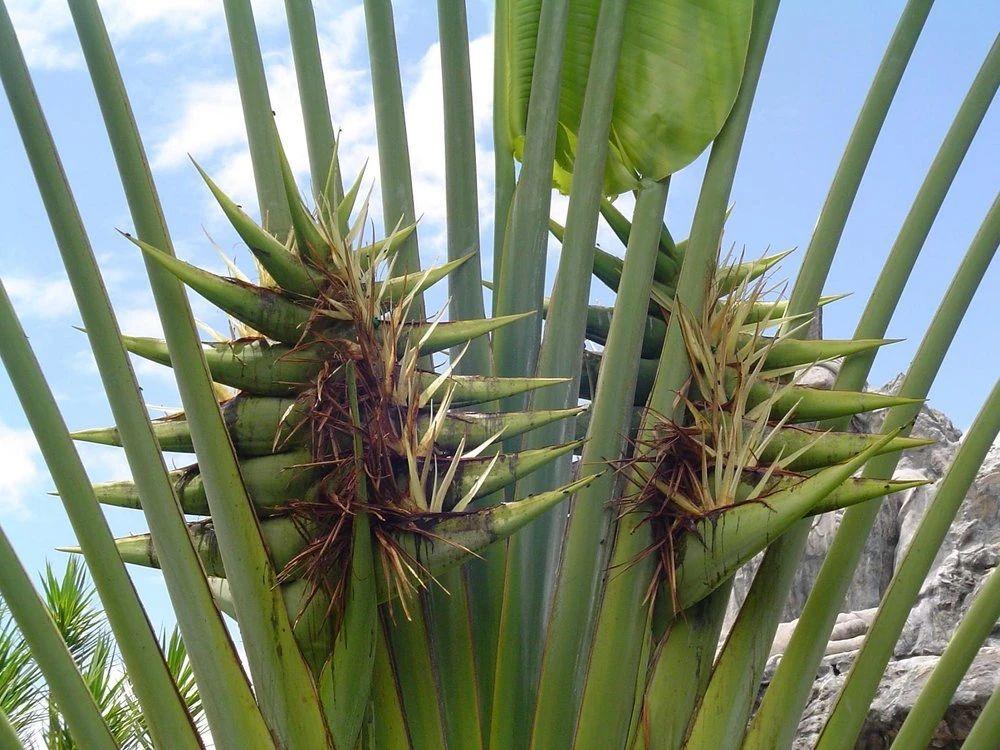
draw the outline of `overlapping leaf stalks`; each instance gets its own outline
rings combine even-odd
[[[924,483],[851,477],[872,456],[926,445],[928,441],[916,438],[835,432],[809,427],[807,423],[910,403],[911,399],[867,393],[818,389],[798,383],[810,366],[851,354],[872,350],[892,341],[879,339],[815,340],[795,338],[796,329],[811,323],[783,317],[784,303],[766,300],[774,290],[765,279],[783,254],[753,262],[725,263],[712,275],[707,297],[717,301],[698,316],[671,301],[668,253],[661,252],[661,276],[651,295],[651,314],[645,327],[644,349],[656,350],[671,314],[678,315],[691,374],[681,420],[654,413],[654,428],[618,466],[637,490],[616,500],[620,516],[635,514],[652,529],[652,542],[641,554],[656,556],[648,593],[660,611],[678,613],[701,600],[799,518],[853,505]],[[657,363],[643,360],[636,394],[637,414],[648,398]],[[617,258],[598,254],[594,272],[614,288]],[[588,397],[601,362],[601,354],[587,351],[588,374],[581,380],[581,397]],[[587,338],[602,342],[608,315],[592,307]],[[782,329],[785,333],[766,336],[769,328]],[[617,215],[616,220],[627,229],[627,220]]]
[[[285,586],[308,581],[308,595],[298,598],[300,611],[322,591],[323,616],[335,625],[342,613],[352,555],[352,521],[361,513],[369,520],[380,565],[379,601],[400,600],[405,613],[410,595],[433,582],[435,575],[518,528],[574,491],[573,484],[513,503],[475,510],[473,503],[575,448],[575,443],[509,454],[486,450],[494,442],[578,413],[578,409],[493,414],[460,409],[564,382],[559,379],[464,376],[420,370],[420,358],[467,342],[524,316],[455,322],[411,320],[411,304],[418,294],[472,257],[467,256],[420,273],[391,277],[394,250],[414,226],[398,228],[385,239],[361,246],[368,204],[361,204],[352,228],[343,234],[360,188],[360,177],[341,202],[310,213],[302,202],[287,164],[282,164],[294,229],[285,245],[255,224],[202,173],[223,210],[259,262],[261,283],[257,286],[242,278],[222,278],[174,258],[136,239],[139,249],[233,318],[234,339],[206,344],[205,353],[213,380],[224,388],[222,410],[271,558]],[[185,514],[206,515],[209,509],[196,464],[173,473],[174,484]],[[163,450],[193,452],[190,432],[182,412],[154,421],[154,432]],[[210,518],[189,525],[207,575],[226,578]],[[142,534],[116,541],[126,562],[158,567],[152,535]],[[129,481],[94,486],[100,502],[139,508],[137,488]],[[125,337],[126,347],[135,354],[169,365],[166,343],[152,339]],[[75,432],[76,439],[119,445],[115,427]],[[214,585],[223,607],[229,599],[224,579]]]

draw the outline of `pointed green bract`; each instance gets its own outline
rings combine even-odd
[[[322,367],[326,353],[323,344],[295,347],[285,344],[273,343],[263,339],[247,339],[203,344],[203,351],[213,381],[256,395],[271,396],[289,396],[300,390]],[[122,336],[123,344],[131,353],[167,366],[172,365],[166,342],[155,338]]]
[[[416,223],[412,223],[395,230],[391,235],[359,248],[357,254],[363,268],[367,269],[371,265],[371,260],[377,257],[384,250],[392,256],[397,252],[400,245],[416,231]]]
[[[569,498],[576,491],[590,484],[595,477],[589,476],[552,491],[536,495],[511,503],[503,503],[473,512],[429,518],[420,533],[393,531],[398,543],[422,566],[432,575],[442,573],[493,543],[508,537],[553,506]],[[304,548],[311,530],[307,525],[288,516],[262,520],[261,527],[273,565],[280,571]],[[211,520],[189,524],[189,529],[207,575],[217,578],[227,578]],[[124,562],[147,567],[160,568],[160,561],[149,534],[138,534],[114,540]],[[387,601],[391,594],[384,589],[384,579],[379,575],[379,602]],[[78,554],[79,548],[67,547],[62,550]]]
[[[330,255],[330,246],[303,202],[280,141],[275,133],[275,150],[277,154],[282,182],[290,216],[298,254],[303,257],[312,259],[316,264],[322,266]]]
[[[475,338],[500,330],[510,325],[534,316],[534,312],[521,313],[478,320],[458,321],[442,323],[410,323],[405,330],[411,345],[416,345],[420,354],[425,355],[460,345]]]
[[[298,450],[246,459],[240,462],[240,469],[249,497],[260,514],[278,513],[292,501],[310,499],[316,485],[325,473],[325,468],[315,463],[308,452]],[[515,482],[560,457],[571,453],[582,445],[583,440],[565,444],[493,457],[464,459],[460,461],[444,500],[444,510],[450,510],[459,500],[475,500],[489,495]],[[184,513],[192,515],[211,515],[197,465],[170,472],[172,483]],[[92,489],[98,502],[118,507],[140,509],[140,496],[136,484],[129,480],[96,483]],[[440,473],[447,471],[450,458],[442,461]],[[397,479],[405,485],[406,477],[402,469]]]
[[[481,404],[543,388],[565,385],[570,381],[566,378],[494,377],[475,375],[451,375],[443,377],[430,373],[421,373],[419,377],[423,387],[428,388],[440,380],[439,393],[452,392],[452,404],[461,405]]]
[[[771,320],[779,323],[783,322],[783,318],[788,314],[789,303],[786,299],[772,302],[755,302],[745,319],[747,324],[766,323]],[[817,309],[849,296],[847,294],[820,296],[817,303]]]
[[[768,497],[766,503],[743,503],[723,512],[716,518],[707,518],[699,523],[697,531],[690,533],[682,543],[675,572],[675,594],[679,611],[701,600],[796,521],[809,514],[871,457],[881,450],[898,435],[898,430],[884,437],[850,461],[823,470],[790,487],[779,490]]]
[[[287,343],[296,343],[302,338],[311,317],[311,309],[286,298],[277,292],[233,279],[226,279],[179,260],[141,240],[134,239],[147,258],[151,259],[224,311],[268,337]]]
[[[410,541],[415,543],[414,550],[432,572],[443,570],[458,563],[471,552],[476,553],[491,544],[509,536],[551,508],[568,499],[576,492],[594,482],[595,476],[588,476],[552,491],[541,493],[510,503],[501,503],[472,513],[441,518],[431,526],[432,536],[424,542],[418,541],[416,537],[409,537]]]
[[[456,259],[440,265],[431,267],[424,271],[388,279],[377,284],[378,291],[386,302],[390,302],[400,300],[413,293],[421,293],[465,264],[476,256],[477,252],[473,251],[465,254]]]
[[[563,445],[526,450],[511,454],[500,454],[496,461],[491,457],[470,460],[465,466],[461,466],[455,476],[453,488],[451,494],[454,501],[460,500],[471,492],[473,499],[485,497],[516,482],[520,478],[525,477],[559,458],[570,454],[582,445],[583,441],[575,441]],[[445,500],[446,509],[455,503]]]
[[[205,343],[203,349],[213,380],[255,395],[288,396],[300,391],[321,368],[329,352],[322,343],[294,346],[257,339],[243,339],[234,341]],[[471,375],[467,376],[449,376],[442,381],[441,393],[454,386],[454,404],[482,403],[562,383],[564,380],[548,378],[493,378]],[[449,323],[409,325],[406,330],[407,342],[418,345],[420,354],[430,354],[456,346],[496,329],[522,316],[511,316],[506,320],[497,318]],[[147,359],[169,366],[171,361],[166,345],[162,340],[145,337],[123,336],[123,343],[130,352]],[[438,376],[427,373],[419,375],[424,388],[436,381]]]
[[[261,456],[306,445],[309,437],[304,426],[306,414],[304,405],[292,399],[261,397],[239,396],[223,403],[223,415],[227,429],[238,454],[242,456]],[[535,428],[580,414],[586,407],[576,407],[569,409],[543,410],[528,412],[491,413],[473,412],[450,412],[444,420],[435,442],[444,449],[455,450],[462,444],[475,447],[499,434],[506,437],[514,437]],[[190,427],[182,413],[152,422],[153,429],[162,450],[178,452],[195,452]],[[115,427],[75,431],[71,437],[84,442],[121,446],[121,437]],[[431,415],[425,412],[417,419],[417,433],[423,435],[430,426]]]
[[[315,292],[317,281],[317,274],[306,266],[302,258],[293,254],[273,235],[258,225],[233,201],[225,194],[198,164],[193,163],[237,233],[271,277],[285,290],[300,294],[310,294]]]
[[[512,438],[542,426],[578,415],[584,411],[586,406],[567,409],[540,410],[523,412],[500,412],[492,413],[470,412],[462,414],[454,413],[444,420],[443,426],[436,438],[437,445],[454,451],[463,443],[470,446],[478,445],[499,434],[504,438]],[[429,415],[418,420],[418,432],[429,420]]]
[[[790,471],[805,471],[820,468],[845,461],[880,441],[880,436],[855,433],[845,433],[816,430],[800,427],[786,427],[776,430],[766,445],[756,453],[757,463],[766,464],[776,461],[782,456],[787,457],[797,453],[796,458],[784,467]],[[934,444],[934,440],[901,436],[882,447],[882,451],[886,453],[920,448]]]
[[[257,339],[205,344],[206,360],[214,381],[257,395],[286,396],[299,391],[322,366],[324,359],[323,345],[318,344],[307,347],[292,347]],[[443,378],[433,373],[420,373],[422,388],[438,384],[441,393],[452,390],[452,402],[456,404],[484,403],[509,396],[566,383],[566,378],[496,378],[474,375],[450,375]],[[125,336],[122,341],[130,352],[168,366],[170,359],[165,343],[157,339]],[[433,333],[429,340],[432,347],[439,346]],[[444,332],[456,336],[446,328]]]
[[[761,277],[785,258],[793,251],[789,250],[777,254],[763,257],[756,260],[742,262],[732,266],[724,268],[720,271],[719,288],[720,293],[727,294],[748,283]]]
[[[884,480],[859,477],[849,479],[830,493],[810,510],[809,515],[817,515],[845,508],[896,493],[930,484],[930,480]],[[780,482],[778,488],[787,483]]]
[[[315,466],[309,453],[303,450],[246,459],[240,462],[240,470],[249,496],[257,510],[264,512],[276,510],[296,499],[305,499],[309,490],[322,476],[322,468]],[[194,515],[211,515],[197,464],[189,467],[171,472],[171,480],[184,513]],[[94,485],[94,494],[100,503],[128,508],[140,508],[139,493],[133,481],[114,481]]]
[[[924,400],[898,396],[867,392],[828,390],[803,386],[785,386],[764,382],[753,384],[748,402],[751,407],[767,402],[778,389],[780,393],[772,404],[770,414],[774,420],[790,414],[790,422],[798,423],[820,421],[898,406],[920,404]]]

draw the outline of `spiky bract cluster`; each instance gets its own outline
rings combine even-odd
[[[471,510],[470,505],[576,447],[572,444],[505,455],[490,447],[494,442],[577,413],[576,409],[496,414],[458,409],[565,382],[559,379],[474,377],[435,372],[428,359],[436,352],[459,346],[523,316],[454,322],[415,320],[409,316],[417,295],[469,259],[470,255],[428,270],[395,269],[396,251],[415,228],[398,226],[385,239],[365,245],[361,240],[367,221],[367,199],[355,210],[361,176],[338,205],[321,204],[314,214],[305,208],[288,165],[283,162],[284,181],[294,228],[284,242],[259,227],[202,172],[216,199],[259,263],[260,283],[216,276],[136,240],[143,252],[231,316],[235,339],[206,344],[205,355],[214,382],[236,391],[220,405],[270,554],[285,583],[306,579],[327,595],[331,612],[342,598],[351,552],[351,521],[358,512],[368,515],[384,570],[381,600],[404,596],[433,579],[435,573],[518,528],[573,492],[573,485],[507,505]],[[175,488],[184,511],[195,515],[211,511],[196,465],[174,473]],[[190,431],[182,413],[154,422],[155,432],[164,451],[193,451]],[[208,575],[225,577],[210,518],[189,526]],[[148,534],[119,540],[119,549],[128,562],[156,566],[159,562]],[[117,482],[94,487],[101,502],[138,508],[138,498],[131,482]],[[135,354],[169,365],[171,356],[164,342],[125,336],[126,347]],[[118,430],[111,428],[76,432],[77,439],[119,445]],[[222,600],[226,586],[217,585]]]
[[[673,414],[649,414],[645,432],[634,434],[633,452],[617,465],[633,486],[617,503],[620,514],[634,514],[651,529],[651,541],[642,556],[656,560],[648,594],[654,596],[663,581],[669,589],[674,610],[679,612],[702,597],[799,518],[839,508],[912,487],[915,483],[850,478],[852,473],[871,455],[926,445],[927,440],[832,432],[807,424],[912,402],[879,394],[817,389],[798,384],[802,374],[818,363],[878,348],[889,340],[825,340],[803,336],[813,317],[785,318],[786,303],[766,300],[777,291],[765,278],[784,253],[749,262],[724,262],[709,279],[704,310],[698,315],[676,303],[672,296],[684,243],[661,248],[642,347],[644,357],[659,354],[671,314],[677,316],[692,374]],[[655,359],[641,359],[635,398],[637,423],[650,394],[658,365]],[[603,345],[610,327],[611,310],[591,307],[588,318],[587,338]],[[595,274],[616,290],[622,261],[604,252],[595,259]],[[603,355],[587,351],[580,397],[590,398]]]

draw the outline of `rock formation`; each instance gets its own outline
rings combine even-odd
[[[870,712],[857,747],[873,750],[887,749],[954,629],[988,573],[1000,563],[1000,442],[992,447],[951,528],[909,616]],[[795,750],[812,748],[874,615],[880,598],[961,442],[961,433],[944,414],[928,406],[921,410],[912,434],[935,439],[935,444],[905,455],[899,463],[896,478],[928,478],[935,483],[888,497],[883,503],[818,674],[797,735]],[[936,733],[933,748],[958,748],[1000,678],[1000,626],[979,652]],[[840,512],[817,517],[772,649],[764,682],[772,675],[842,517]],[[738,573],[727,619],[727,629],[753,579],[754,563]],[[835,367],[817,367],[807,375],[814,385],[830,384]],[[865,431],[877,429],[884,415],[868,416]],[[899,377],[879,390],[886,393],[898,389]]]

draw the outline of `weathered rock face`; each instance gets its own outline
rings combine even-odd
[[[937,662],[937,656],[916,656],[890,661],[856,747],[866,750],[884,750],[889,748],[899,729]],[[984,646],[971,666],[938,727],[931,747],[958,750],[995,687],[1000,663],[1000,648]],[[827,657],[824,661],[793,746],[794,750],[807,750],[814,747],[825,722],[828,709],[835,699],[847,675],[854,652]]]
[[[989,573],[1000,563],[1000,443],[994,445],[959,511],[907,621],[869,714],[857,747],[875,750],[888,747],[957,625]],[[913,435],[935,439],[935,444],[903,456],[899,464],[896,478],[926,478],[935,483],[892,496],[883,502],[818,675],[796,739],[795,748],[812,748],[875,613],[879,602],[961,442],[961,433],[943,413],[926,406],[916,420]],[[981,650],[937,731],[932,748],[958,748],[978,714],[1000,680],[1000,626]],[[835,512],[815,519],[804,556],[772,648],[765,684],[781,656],[843,515]],[[756,561],[738,573],[726,625],[727,629],[752,582]],[[867,431],[877,431],[885,415],[873,414],[855,427]],[[811,374],[817,385],[827,385],[833,378],[818,371]],[[900,377],[880,389],[883,393],[898,390]]]

